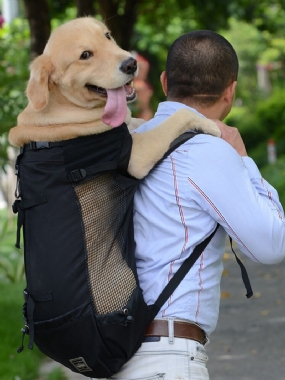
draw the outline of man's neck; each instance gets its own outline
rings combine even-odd
[[[184,101],[167,98],[168,101],[175,101],[186,105],[194,109],[206,117],[206,118],[213,119],[223,120],[225,116],[225,111],[224,109],[219,102],[218,102],[211,106],[204,106],[191,101],[183,100]]]

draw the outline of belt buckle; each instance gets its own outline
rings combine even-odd
[[[194,322],[189,322],[193,325],[196,326],[202,330],[204,334],[204,337],[201,342],[202,345],[205,345],[210,341],[207,335],[203,329],[199,324]]]
[[[209,339],[207,335],[205,334],[203,341],[201,343],[204,347],[209,341]]]

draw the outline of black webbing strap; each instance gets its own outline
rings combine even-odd
[[[24,290],[24,296],[25,302],[23,306],[23,312],[22,310],[24,322],[25,323],[24,328],[21,329],[22,333],[22,341],[21,345],[16,352],[21,353],[24,349],[24,339],[26,334],[29,334],[29,339],[28,348],[33,350],[34,336],[34,319],[33,319],[35,304],[37,302],[44,302],[53,300],[52,292],[50,291],[44,294],[36,295],[32,295],[27,292],[27,289]]]
[[[33,299],[30,294],[28,297],[27,306],[27,316],[29,332],[29,340],[28,347],[29,349],[33,349],[34,335],[34,324],[33,317],[34,313],[35,303],[34,299]]]
[[[194,132],[188,131],[181,135],[171,143],[170,147],[168,150],[155,166],[156,166],[160,163],[169,155],[182,144],[191,138],[202,132]],[[232,244],[232,240],[230,237],[231,248],[233,253],[234,253],[236,260],[240,267],[241,271],[242,279],[244,283],[245,287],[247,291],[246,297],[249,298],[253,295],[253,293],[249,278],[246,269],[241,261],[237,256],[233,249]],[[169,297],[165,299],[163,297],[163,300],[162,305],[158,298],[157,303],[159,300],[159,305],[161,304],[160,308],[156,311],[158,312],[163,305],[170,296],[172,294],[170,291]],[[156,308],[156,302],[153,306]],[[179,285],[179,277],[177,281]],[[199,248],[199,246],[198,246],[194,249]],[[194,251],[191,256],[188,258],[192,257]],[[189,271],[190,269],[192,267],[189,267]],[[183,275],[185,276],[187,272]],[[163,294],[160,295],[163,296]]]
[[[186,131],[188,132],[186,132],[179,136],[171,143],[170,147],[166,153],[165,154],[163,158],[165,158],[176,149],[185,142],[200,133],[198,132]]]
[[[62,141],[56,142],[41,141],[39,142],[32,141],[28,144],[24,145],[23,150],[23,151],[28,150],[36,150],[49,148],[58,147],[62,145]]]
[[[152,311],[151,313],[153,318],[155,317],[161,308],[170,297],[186,275],[205,249],[215,234],[219,226],[218,223],[215,229],[205,240],[195,247],[191,254],[183,263],[163,290],[159,296],[156,301],[152,306]]]
[[[253,293],[251,285],[246,269],[241,261],[237,256],[233,249],[232,243],[232,239],[233,238],[229,237],[231,248],[231,249],[235,256],[236,260],[239,265],[241,270],[241,274],[243,282],[247,291],[246,297],[249,298],[253,295]]]
[[[115,170],[117,169],[118,163],[115,159],[114,161],[104,162],[93,165],[90,166],[83,169],[76,169],[70,172],[67,176],[70,182],[77,182],[85,178],[98,173],[106,171]]]
[[[47,198],[43,195],[35,198],[23,201],[18,199],[13,203],[12,208],[14,214],[18,213],[16,242],[15,246],[20,249],[20,232],[24,222],[24,214],[25,216],[24,210],[47,202]]]
[[[34,337],[34,313],[35,303],[38,302],[44,302],[53,300],[52,292],[48,291],[50,292],[48,292],[44,294],[31,294],[27,293],[27,318],[28,326],[29,340],[28,347],[29,349],[33,349]]]
[[[188,131],[190,132],[186,132],[181,135],[172,142],[169,148],[165,153],[161,159],[157,162],[152,170],[155,168],[166,158],[176,149],[185,142],[198,134],[199,133]]]

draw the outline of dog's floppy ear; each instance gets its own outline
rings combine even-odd
[[[31,73],[26,92],[29,100],[33,109],[37,111],[43,109],[47,106],[49,98],[49,80],[50,76],[54,69],[54,67],[48,56],[44,55],[40,55],[34,60],[30,66],[30,71]]]

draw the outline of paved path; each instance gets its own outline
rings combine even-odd
[[[39,380],[43,380],[43,379],[47,378],[48,374],[52,373],[55,369],[61,368],[62,372],[65,376],[67,380],[88,380],[88,378],[84,376],[77,374],[73,372],[67,368],[62,366],[58,363],[48,358],[43,362],[41,369],[40,370],[40,375]]]
[[[226,254],[224,262],[224,275],[222,279],[221,292],[222,296],[219,321],[215,331],[211,336],[211,342],[206,350],[210,358],[208,366],[211,380],[285,380],[285,261],[277,265],[270,266],[254,263],[236,250],[236,252],[245,265],[251,280],[254,296],[248,300],[245,296],[245,289],[242,282],[239,268],[232,253]]]
[[[219,322],[215,331],[211,336],[211,342],[207,348],[210,359],[208,365],[211,380],[285,380],[285,261],[278,265],[268,266],[254,263],[236,250],[236,252],[245,265],[251,280],[254,296],[248,300],[245,295],[245,289],[240,276],[240,270],[230,249],[227,248],[224,261],[224,273],[221,286],[221,302]],[[82,380],[87,378],[69,371],[65,370],[68,380]]]

